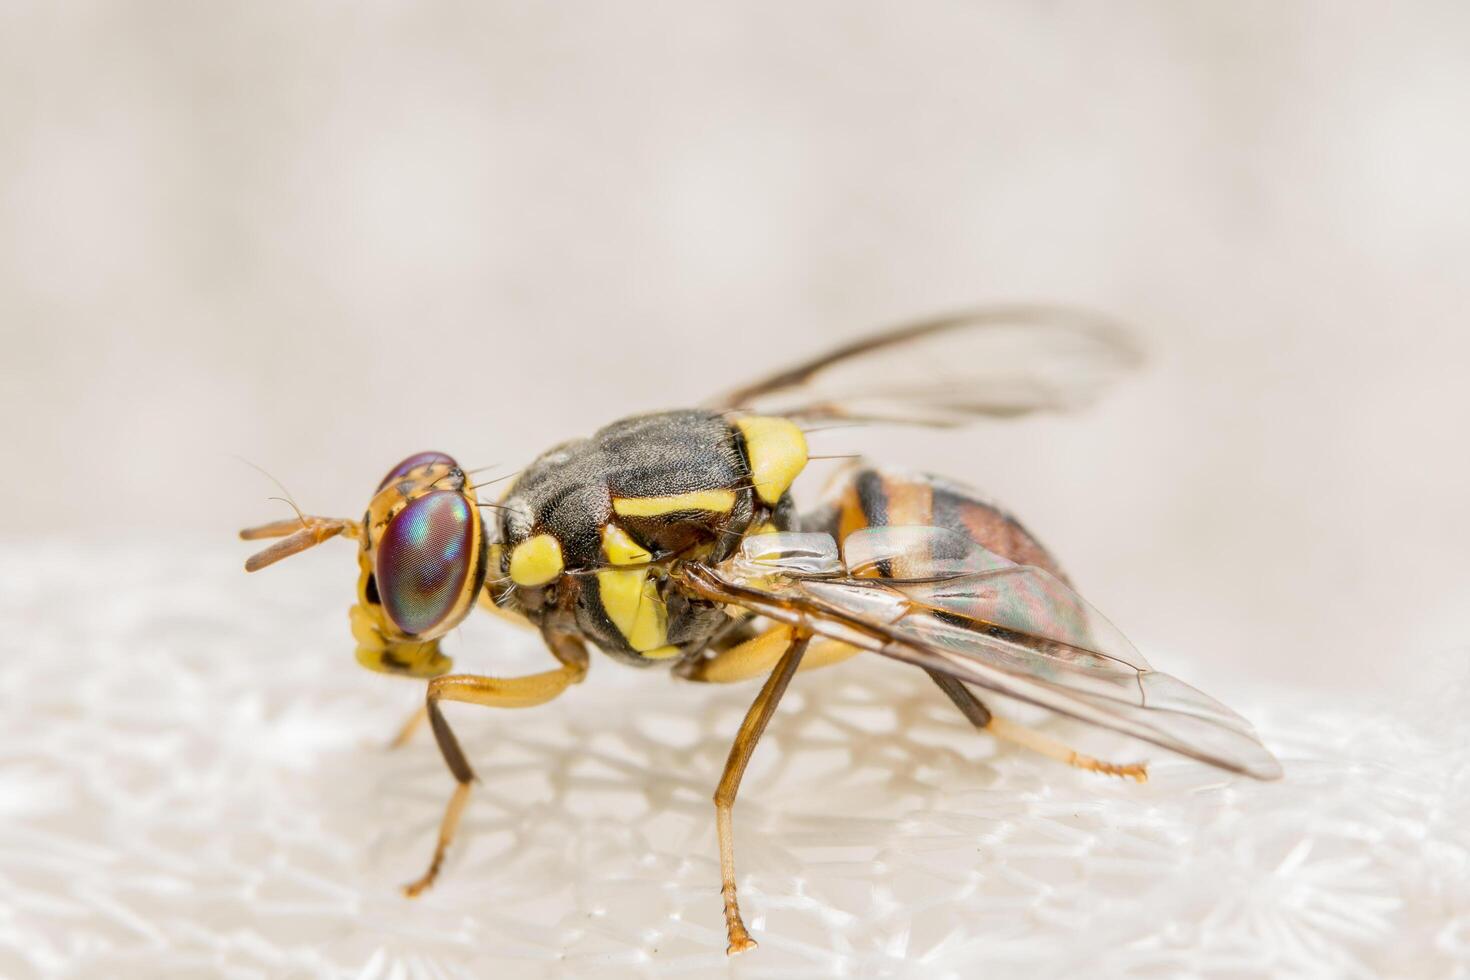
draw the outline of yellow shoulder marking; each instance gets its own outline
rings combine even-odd
[[[645,564],[651,561],[652,557],[648,551],[637,544],[625,530],[615,524],[609,523],[602,530],[602,547],[607,560],[614,565],[634,565]]]
[[[796,424],[786,418],[761,416],[748,416],[735,419],[734,424],[743,434],[752,472],[755,490],[762,501],[774,507],[804,468],[808,460],[808,447],[803,433]]]
[[[543,585],[557,578],[561,573],[564,566],[560,543],[553,535],[542,533],[528,538],[516,546],[510,557],[509,572],[512,581],[519,586],[532,587]]]
[[[733,490],[725,489],[695,491],[667,496],[636,498],[614,498],[612,502],[615,513],[623,516],[642,517],[654,517],[682,511],[728,512],[734,507],[735,495]]]

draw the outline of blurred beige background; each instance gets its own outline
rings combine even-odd
[[[386,467],[413,450],[445,448],[467,464],[519,464],[550,443],[634,410],[677,405],[864,330],[981,301],[1040,300],[1087,305],[1136,323],[1153,356],[1148,370],[1089,415],[983,426],[960,437],[844,431],[822,435],[818,452],[869,451],[971,480],[1010,505],[1067,561],[1085,592],[1147,651],[1227,700],[1241,673],[1257,684],[1392,688],[1419,659],[1462,646],[1470,635],[1465,305],[1470,296],[1470,7],[1459,3],[838,3],[5,4],[0,10],[0,404],[12,470],[0,529],[7,537],[221,548],[236,527],[285,514],[272,486],[233,454],[267,467],[312,511],[355,514]],[[322,553],[301,560],[349,580],[347,557]]]

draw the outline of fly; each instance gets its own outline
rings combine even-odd
[[[954,427],[974,419],[1081,407],[1140,359],[1127,335],[1110,323],[1082,313],[1050,308],[996,308],[892,329],[745,385],[700,407],[634,416],[549,450],[510,480],[497,502],[482,501],[469,474],[445,452],[415,453],[386,472],[359,520],[302,516],[241,532],[242,539],[280,539],[245,563],[250,572],[340,535],[358,542],[357,603],[349,610],[357,661],[368,669],[427,680],[425,715],[455,782],[428,870],[404,890],[413,897],[433,884],[455,835],[475,774],[439,707],[446,700],[496,707],[530,707],[552,700],[586,677],[589,645],[630,666],[668,668],[691,682],[720,683],[766,678],[736,737],[714,797],[729,954],[754,947],[738,908],[732,809],[746,764],[793,676],[867,651],[923,669],[975,727],[1076,767],[1143,781],[1146,767],[1098,760],[991,712],[975,691],[997,692],[1255,779],[1278,779],[1282,769],[1243,718],[1184,683],[1152,669],[1133,646],[1074,591],[1056,560],[1018,520],[956,481],[857,463],[844,470],[817,509],[799,515],[789,490],[810,460],[805,432],[832,421]],[[505,678],[455,672],[439,641],[479,605],[537,628],[557,666],[538,674]]]

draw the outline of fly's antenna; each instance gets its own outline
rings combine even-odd
[[[296,521],[284,520],[241,530],[238,535],[242,540],[279,539],[274,544],[251,556],[245,564],[246,571],[255,571],[339,535],[355,538],[362,534],[362,526],[352,520],[307,516],[297,504],[287,488],[275,477],[263,468],[243,457],[234,456],[239,460],[262,474],[282,491],[283,496],[272,496],[267,499],[283,501],[294,511]]]
[[[306,527],[308,523],[305,515],[296,503],[288,496],[284,497],[278,496],[271,496],[266,499],[271,500],[280,501],[285,503],[292,508],[295,512],[303,527]]]
[[[266,499],[273,500],[279,500],[288,504],[295,512],[304,527],[308,525],[305,515],[286,486],[272,474],[257,464],[242,456],[231,454],[234,458],[259,472],[279,488],[283,495],[279,497],[273,496]]]

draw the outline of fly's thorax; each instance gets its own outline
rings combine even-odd
[[[681,592],[667,573],[680,560],[721,560],[733,552],[747,533],[790,528],[793,519],[788,487],[806,464],[806,443],[799,429],[789,420],[754,416],[732,418],[704,411],[680,411],[633,417],[615,422],[586,439],[561,445],[531,464],[509,490],[497,513],[501,537],[492,551],[492,596],[498,605],[511,608],[544,625],[551,616],[558,628],[572,628],[618,658],[642,664],[672,660],[701,648],[729,620],[722,611]]]

